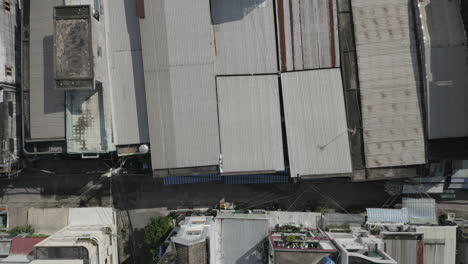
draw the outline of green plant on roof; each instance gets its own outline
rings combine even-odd
[[[105,231],[106,234],[112,234],[112,228],[110,227],[105,227],[104,231]]]
[[[9,234],[13,236],[17,236],[21,234],[25,234],[30,235],[34,234],[35,231],[33,227],[29,225],[27,226],[18,226],[13,228],[8,231]]]
[[[287,243],[291,243],[297,240],[297,236],[293,235],[287,235],[285,239]]]
[[[323,214],[327,213],[331,210],[330,209],[327,205],[320,205],[313,211],[319,212]]]
[[[299,232],[300,230],[300,228],[292,225],[283,225],[279,227],[279,231],[282,232]]]
[[[347,233],[351,232],[350,225],[348,224],[336,224],[334,225],[328,225],[326,228],[327,231],[340,232]]]
[[[153,257],[157,256],[159,251],[159,247],[163,244],[165,239],[171,230],[172,228],[172,218],[169,216],[161,216],[163,217],[151,218],[149,223],[145,226],[144,231],[144,243],[148,246]]]
[[[33,234],[26,236],[29,238],[47,238],[48,236],[49,235],[41,234]]]

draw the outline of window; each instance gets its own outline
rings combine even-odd
[[[8,76],[12,76],[13,74],[13,67],[11,66],[5,65],[5,75]]]
[[[8,221],[7,214],[7,210],[4,208],[0,208],[0,229],[6,229],[7,227],[7,219]]]
[[[79,260],[83,260],[83,264],[89,264],[89,254],[87,249],[83,247],[37,247],[35,253],[35,259],[60,259]]]
[[[11,5],[10,0],[4,0],[4,8],[6,12],[10,12],[11,10]]]

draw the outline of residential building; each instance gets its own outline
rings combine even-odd
[[[329,258],[335,260],[337,259],[339,252],[326,233],[319,229],[300,228],[292,225],[283,225],[269,230],[268,238],[269,242],[270,254],[269,263],[280,264],[296,264],[303,263],[320,264],[325,258]]]
[[[371,235],[367,232],[362,232],[358,229],[356,233],[327,233],[340,251],[339,264],[369,263],[390,264],[397,264],[397,262],[388,255],[384,250],[384,243],[382,239]]]

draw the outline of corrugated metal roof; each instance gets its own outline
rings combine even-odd
[[[456,137],[463,137],[468,136],[468,123],[463,121],[468,118],[468,106],[465,101],[468,101],[468,91],[466,88],[468,85],[468,70],[466,37],[462,18],[460,10],[460,1],[442,1],[424,0],[418,2],[418,7],[420,18],[424,49],[423,56],[426,74],[425,79],[427,99],[428,127],[428,135],[429,139]]]
[[[436,212],[435,200],[427,198],[428,199],[402,198],[402,207],[407,208],[409,216],[409,222],[412,224],[428,224],[437,225],[438,223]]]
[[[11,240],[10,254],[21,255],[32,255],[33,251],[33,247],[38,243],[45,239],[46,238],[20,238],[16,237]]]
[[[211,253],[213,257],[209,263],[225,264],[236,263],[260,263],[268,253],[263,250],[264,246],[263,244],[268,232],[268,219],[241,219],[215,218],[214,231],[215,232],[213,241],[214,251]]]
[[[32,139],[65,139],[65,97],[63,91],[55,91],[53,81],[53,7],[63,5],[63,0],[30,0],[30,48],[29,52],[30,64],[30,79],[29,83],[30,95],[30,131]]]
[[[0,256],[5,257],[3,256],[8,256],[10,251],[11,245],[11,239],[7,239],[3,238],[0,241]]]
[[[286,73],[281,74],[285,116],[286,130],[290,164],[291,176],[306,175],[347,174],[352,172],[345,108],[341,75],[339,69],[318,70]]]
[[[109,14],[109,25],[108,29],[110,58],[110,87],[112,94],[112,104],[113,122],[114,140],[116,145],[136,144],[149,142],[147,113],[145,87],[143,69],[143,61],[141,49],[140,31],[138,18],[136,15],[136,6],[133,1],[119,0],[113,0],[111,4],[105,5],[106,13]]]
[[[279,46],[281,71],[287,71],[311,69],[339,67],[340,65],[337,13],[337,6],[335,0],[308,0],[296,1],[276,0]]]
[[[400,239],[384,239],[385,248],[385,252],[389,255],[394,259],[400,264],[420,264],[425,263],[423,256],[424,245],[422,240],[416,240],[408,239],[403,237]]]
[[[424,234],[424,263],[432,264],[443,263],[455,263],[456,258],[457,238],[457,226],[441,226],[439,227],[416,227],[416,231]]]
[[[223,169],[224,173],[235,172],[278,171],[284,171],[283,143],[282,138],[280,108],[278,80],[278,75],[258,76],[217,77],[218,108],[219,114],[221,146]]]
[[[407,208],[397,209],[393,209],[373,208],[368,208],[366,209],[367,213],[367,222],[372,223],[408,223],[409,221],[409,217],[408,210]]]
[[[18,26],[16,12],[17,0],[9,1],[10,5],[10,9],[8,12],[5,8],[6,5],[0,5],[0,14],[2,14],[0,17],[0,83],[15,84],[20,81],[16,79],[18,72],[19,74],[20,69],[16,68],[17,64],[16,63],[17,56],[16,51],[16,47],[20,45],[17,40],[19,35],[15,32]],[[11,75],[6,74],[5,66],[13,67],[12,68],[13,71]]]
[[[358,62],[365,148],[366,166],[371,168],[418,164],[425,164],[425,153],[420,91],[418,56],[413,23],[413,16],[409,8],[411,4],[409,0],[352,0],[352,5]]]
[[[276,37],[275,39],[275,25],[274,4],[273,0],[249,0],[241,1],[219,0],[211,0],[211,16],[213,24],[215,37],[216,65],[216,74],[222,75],[237,74],[274,73],[278,71],[277,66]]]
[[[142,41],[149,126],[153,169],[179,168],[218,165],[220,152],[214,67],[213,33],[210,18],[210,8],[208,0],[198,1],[180,0],[150,1],[146,0],[145,5],[146,18],[140,20],[140,26],[142,33]]]

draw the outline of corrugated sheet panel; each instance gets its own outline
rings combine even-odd
[[[267,252],[263,251],[264,246],[263,244],[268,232],[268,219],[227,219],[215,218],[215,230],[214,239],[215,245],[214,252],[210,253],[214,255],[215,261],[211,263],[221,264],[240,263],[261,263]]]
[[[287,71],[324,68],[340,67],[340,61],[338,35],[337,6],[335,0],[276,0],[278,32],[280,56],[280,67],[281,71]]]
[[[368,208],[366,209],[367,213],[367,222],[372,223],[408,223],[409,221],[409,217],[408,210],[407,208],[397,209],[393,209],[373,208]]]
[[[423,0],[418,3],[421,25],[421,29],[424,40],[424,62],[426,75],[425,81],[427,97],[428,129],[428,135],[429,139],[447,138],[454,137],[464,137],[468,136],[468,123],[463,121],[468,119],[468,89],[465,88],[468,86],[468,62],[466,61],[467,53],[467,46],[463,21],[460,10],[460,1],[451,1]]]
[[[109,16],[109,31],[110,66],[112,101],[113,127],[115,144],[119,145],[149,143],[148,124],[145,88],[143,69],[143,61],[141,49],[140,31],[138,18],[136,15],[136,6],[133,1],[121,0],[113,0],[111,4],[106,5]]]
[[[0,240],[0,256],[5,257],[3,256],[8,256],[10,252],[11,242],[11,240],[9,239],[4,239]]]
[[[423,248],[423,242],[418,240],[396,239],[384,239],[385,248],[385,252],[388,254],[400,264],[423,264],[423,254],[422,256]],[[419,249],[419,254],[417,253]]]
[[[290,164],[291,176],[296,177],[300,175],[324,175],[347,174],[352,172],[349,143],[341,75],[339,68],[322,70],[295,72],[281,74],[285,116],[286,130]]]
[[[368,168],[421,164],[425,163],[424,131],[422,122],[418,56],[411,10],[411,1],[407,0],[352,0],[352,6],[356,41],[360,86],[366,162]]]
[[[416,227],[416,231],[424,234],[424,243],[425,245],[424,250],[425,264],[448,263],[455,263],[456,256],[457,226],[425,227]],[[443,261],[437,261],[438,259]]]
[[[352,227],[361,227],[365,222],[365,215],[361,214],[353,214],[331,213],[325,213],[323,216],[323,223],[322,227],[324,230],[327,226],[332,225],[337,225],[348,224]]]
[[[107,151],[106,132],[104,122],[104,111],[102,101],[102,91],[98,90],[68,91],[66,93],[66,127],[67,153],[97,153]]]
[[[277,171],[284,171],[284,164],[279,96],[278,75],[218,77],[217,84],[218,104],[223,172],[227,173],[234,172]]]
[[[65,139],[65,97],[63,91],[55,91],[53,81],[53,7],[63,5],[63,0],[30,0],[30,49],[29,53],[30,63],[30,81],[29,85],[30,89],[30,115],[31,139]]]
[[[17,0],[10,0],[9,10],[6,9],[6,3],[0,5],[0,83],[4,83],[12,85],[18,82],[17,77],[20,69],[17,66],[17,58],[16,49],[18,44],[18,35],[16,31],[19,26],[17,22],[16,10],[17,6]],[[6,74],[6,67],[11,67],[11,74]]]
[[[402,198],[402,207],[407,208],[409,215],[409,220],[411,224],[428,224],[437,225],[438,223],[436,212],[436,207],[434,199],[424,199],[406,198]]]
[[[149,1],[145,0],[145,12],[146,18],[140,20],[140,26],[142,33],[142,42],[149,127],[153,169],[193,167],[213,165],[218,165],[220,152],[214,67],[213,33],[210,18],[210,8],[208,0],[199,1],[179,0]]]
[[[214,27],[216,59],[216,75],[240,74],[273,73],[278,72],[277,65],[277,58],[275,32],[275,25],[274,4],[273,0],[251,0],[241,1],[219,0],[211,0],[211,16]]]

